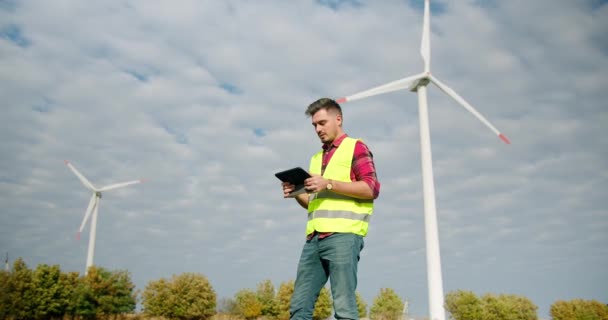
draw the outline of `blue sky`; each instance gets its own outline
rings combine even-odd
[[[304,112],[307,105],[321,96],[339,97],[420,72],[421,1],[206,1],[153,2],[140,0],[91,2],[64,0],[51,3],[40,1],[0,1],[0,135],[0,251],[23,257],[30,266],[59,263],[64,271],[84,271],[88,238],[74,240],[90,195],[62,162],[68,159],[97,186],[139,178],[150,179],[147,183],[106,193],[100,206],[95,263],[111,269],[129,269],[139,289],[149,281],[187,271],[206,274],[221,298],[268,278],[277,284],[294,278],[307,216],[293,201],[283,200],[274,172],[302,165],[321,147]],[[557,299],[585,298],[607,302],[608,264],[608,143],[603,138],[608,127],[608,36],[608,8],[605,1],[432,1],[432,73],[455,89],[513,141],[507,146],[463,109],[432,87],[429,91],[431,131],[445,292],[462,288],[479,293],[509,293],[527,296],[538,305],[540,318],[548,318],[548,307]],[[364,138],[374,154],[382,188],[360,265],[360,291],[369,304],[382,288],[390,287],[409,302],[413,314],[427,314],[426,271],[416,95],[403,91],[344,104],[345,130],[352,136]]]

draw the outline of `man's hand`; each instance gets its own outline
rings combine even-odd
[[[321,176],[317,174],[313,174],[310,178],[306,179],[304,184],[307,191],[312,193],[316,193],[325,190],[329,181]]]
[[[284,195],[284,198],[293,198],[293,196],[289,196],[289,194],[295,190],[295,185],[291,183],[287,182],[282,182],[282,187]]]
[[[288,195],[295,190],[295,185],[288,182],[283,182],[282,185],[283,192],[284,194],[284,198],[295,198],[299,205],[306,209],[308,208],[308,194],[306,193],[301,193],[295,196],[296,197]]]

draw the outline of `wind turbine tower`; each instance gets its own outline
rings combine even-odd
[[[129,185],[141,183],[144,180],[137,180],[113,184],[98,188],[96,187],[83,175],[67,160],[64,162],[79,179],[87,189],[89,189],[92,193],[88,206],[85,212],[85,215],[78,232],[77,237],[80,240],[80,235],[84,228],[90,216],[92,215],[92,219],[90,229],[89,241],[85,275],[88,273],[88,269],[93,265],[93,263],[96,235],[96,231],[99,205],[102,197],[102,192],[108,191],[128,186]]]
[[[432,83],[468,111],[486,126],[504,142],[510,144],[509,140],[491,124],[488,120],[452,89],[431,74],[430,21],[430,0],[424,0],[424,9],[421,48],[420,52],[424,63],[424,72],[401,79],[348,96],[336,99],[337,103],[342,103],[365,98],[394,91],[407,89],[418,94],[421,157],[425,226],[428,291],[429,297],[429,311],[431,320],[445,320],[443,288],[436,207],[435,191],[433,173],[427,95],[427,86]]]

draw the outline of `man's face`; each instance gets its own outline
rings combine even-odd
[[[342,121],[341,116],[338,112],[332,111],[328,111],[324,109],[321,109],[312,116],[312,124],[316,132],[320,139],[324,144],[332,142],[337,136],[339,132]]]

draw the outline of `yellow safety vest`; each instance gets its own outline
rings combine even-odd
[[[367,234],[369,221],[373,210],[373,200],[368,200],[360,199],[340,194],[327,190],[309,195],[308,212],[307,235],[315,231],[322,232],[331,232],[352,233],[363,236]],[[358,139],[345,137],[332,156],[323,174],[323,178],[345,182],[351,182],[351,169],[355,146]],[[310,173],[321,174],[323,151],[321,151],[312,156],[309,169]]]

